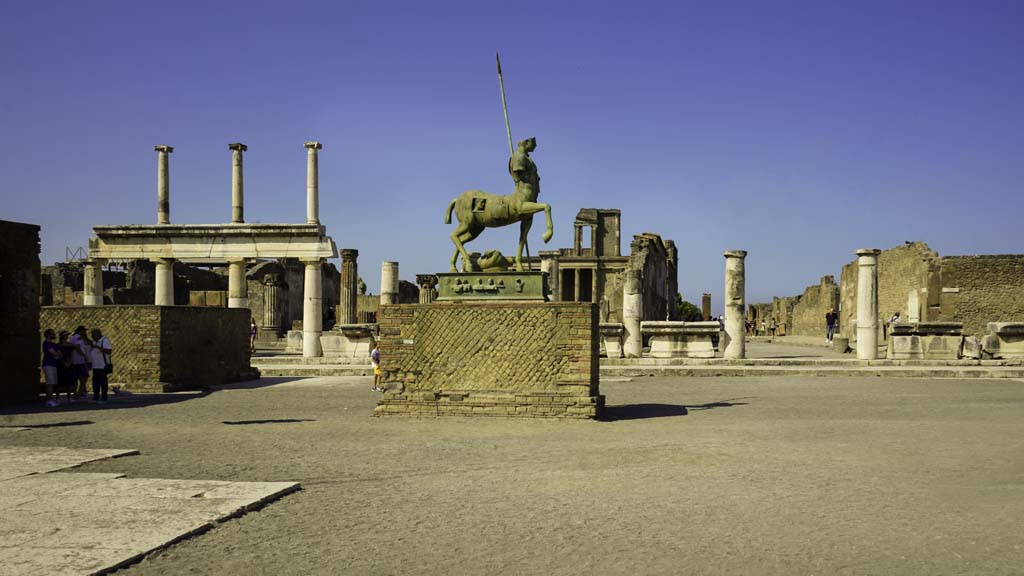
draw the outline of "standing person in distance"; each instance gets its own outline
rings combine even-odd
[[[834,308],[828,311],[825,316],[826,324],[827,327],[826,340],[827,343],[832,343],[833,338],[835,331],[837,323],[837,315],[835,312]]]
[[[93,329],[91,334],[93,339],[91,346],[89,346],[89,358],[92,369],[92,379],[93,401],[96,402],[106,403],[108,392],[108,378],[106,356],[104,351],[98,342],[103,338],[100,329]]]
[[[250,331],[249,336],[250,350],[250,354],[253,354],[255,351],[255,343],[258,333],[258,328],[255,321],[252,317],[250,320]]]
[[[374,373],[374,379],[373,390],[378,392],[384,390],[380,386],[381,375],[379,342],[375,342],[374,347],[370,355]]]
[[[50,407],[54,407],[58,406],[58,402],[54,396],[54,392],[59,382],[59,370],[61,361],[63,356],[60,347],[56,342],[56,335],[53,329],[47,329],[44,333],[44,341],[42,345],[42,361],[41,363],[45,378],[46,406]]]
[[[72,351],[71,362],[77,384],[75,395],[76,398],[83,398],[87,397],[86,382],[88,381],[90,369],[89,364],[89,348],[91,344],[86,335],[86,328],[80,324],[69,339],[69,343],[72,347]]]

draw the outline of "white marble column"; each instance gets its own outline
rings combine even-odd
[[[232,223],[244,223],[244,187],[243,164],[243,153],[247,150],[247,146],[241,143],[232,143],[227,146],[232,152]]]
[[[858,258],[857,311],[857,336],[856,351],[858,359],[869,360],[876,359],[878,355],[878,299],[877,268],[878,256],[882,250],[876,249],[860,249],[855,252]]]
[[[83,303],[87,306],[99,306],[103,305],[103,295],[104,291],[102,266],[104,262],[101,260],[89,260],[85,262],[84,271],[84,286]]]
[[[303,323],[303,357],[319,357],[323,355],[320,339],[322,332],[322,271],[321,260],[305,261]]]
[[[229,260],[229,267],[228,308],[248,308],[248,287],[246,275],[246,261],[243,259]]]
[[[560,251],[556,250],[550,250],[548,251],[539,251],[538,255],[541,259],[541,270],[548,273],[548,286],[550,293],[550,301],[561,301],[559,281],[560,271],[559,261]]]
[[[643,297],[641,280],[639,271],[631,268],[625,271],[626,277],[623,292],[623,323],[625,331],[625,337],[623,352],[626,358],[641,358],[643,343],[641,329],[641,322],[643,315]]]
[[[169,195],[169,154],[173,152],[174,148],[166,145],[158,145],[153,148],[158,152],[158,224],[169,224],[170,220]]]
[[[399,304],[398,294],[399,290],[399,262],[386,261],[382,263],[381,276],[381,286],[380,305]]]
[[[159,258],[152,261],[155,263],[155,305],[160,306],[174,306],[173,259],[163,258]]]
[[[726,259],[725,276],[725,346],[722,357],[740,359],[745,358],[745,326],[744,322],[745,304],[745,258],[748,252],[741,250],[731,250],[723,253]]]
[[[318,142],[313,141],[304,143],[307,150],[307,224],[319,224],[318,175],[318,150],[322,149],[322,144]]]

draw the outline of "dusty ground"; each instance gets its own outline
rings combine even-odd
[[[376,397],[365,378],[276,381],[276,385],[220,390],[204,396],[174,395],[93,409],[0,416],[0,445],[138,448],[143,455],[88,465],[82,471],[121,471],[135,477],[301,482],[304,490],[175,546],[117,574],[909,574],[1020,574],[1024,569],[1024,381],[738,378],[654,379],[603,383],[615,422],[576,422],[473,419],[375,419],[369,416]],[[10,426],[63,423],[71,425],[15,429]]]

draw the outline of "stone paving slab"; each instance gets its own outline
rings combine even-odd
[[[34,574],[76,575],[105,573],[137,560],[147,554],[210,528],[216,523],[242,514],[299,488],[298,482],[237,482],[198,480],[135,479],[116,473],[58,472],[90,461],[138,453],[134,450],[105,450],[87,449],[7,447],[0,451],[0,574],[14,576]]]
[[[138,454],[138,450],[84,449],[74,449],[58,447],[33,448],[29,450],[17,447],[0,447],[0,481],[30,474],[40,474],[79,466],[88,462]]]

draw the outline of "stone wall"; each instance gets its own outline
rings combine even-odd
[[[589,418],[599,415],[603,400],[598,391],[599,341],[597,306],[589,303],[553,302],[437,302],[426,305],[389,305],[380,308],[381,364],[386,391],[374,414],[505,416]]]
[[[963,323],[965,334],[984,335],[987,322],[1024,321],[1024,255],[982,255],[978,256],[953,256],[940,258],[938,268],[938,282],[935,278],[936,271],[933,265],[927,288],[920,300],[929,321],[950,321]]]
[[[257,376],[250,366],[248,342],[249,310],[241,309],[140,305],[42,308],[39,321],[42,329],[72,330],[79,325],[101,329],[112,342],[114,372],[109,379],[112,384],[120,384],[137,391],[164,391],[186,389],[247,379]]]
[[[883,326],[896,311],[900,311],[902,317],[906,319],[908,295],[911,290],[918,290],[928,285],[929,267],[933,265],[939,255],[922,242],[913,242],[904,245],[882,251],[878,258],[878,283],[879,341],[881,341]],[[842,267],[840,283],[840,334],[853,340],[852,321],[856,319],[857,261],[855,259]]]
[[[664,241],[657,234],[645,233],[634,236],[630,246],[631,250],[627,267],[641,270],[641,280],[643,288],[643,302],[642,319],[651,321],[670,320],[678,320],[678,311],[675,306],[675,296],[678,291],[677,256],[675,245],[670,241]],[[620,294],[618,299],[619,309],[621,310],[622,299]]]
[[[39,226],[0,220],[0,365],[5,373],[0,383],[0,405],[31,399],[38,392],[40,379],[39,363],[41,358],[41,337],[39,327],[39,311],[40,293]]]
[[[825,314],[831,309],[839,310],[839,286],[835,284],[834,277],[830,275],[822,277],[819,285],[811,286],[805,289],[804,293],[796,298],[791,310],[790,322],[786,326],[786,335],[819,336],[824,338],[826,331]]]

